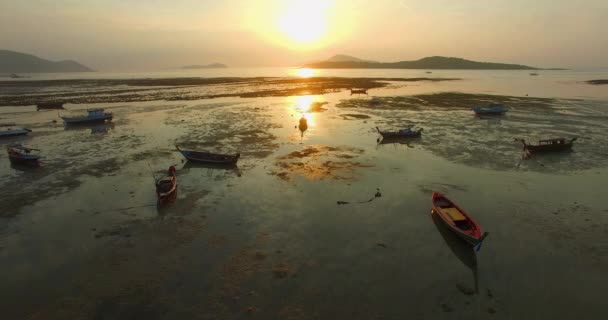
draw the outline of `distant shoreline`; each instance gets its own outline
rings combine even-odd
[[[0,106],[25,106],[34,105],[40,102],[57,102],[78,104],[91,103],[104,103],[154,101],[160,100],[181,101],[207,99],[226,97],[239,97],[243,98],[311,95],[318,95],[355,88],[368,89],[380,88],[389,86],[391,82],[449,81],[462,80],[458,78],[356,78],[332,77],[291,78],[271,77],[251,77],[247,78],[229,77],[220,78],[175,78],[153,79],[104,79],[40,80],[0,81],[0,89],[8,90],[13,89],[22,94],[0,96]],[[174,88],[198,87],[209,88],[209,90],[199,90],[185,94],[174,90]],[[55,88],[48,93],[40,94],[39,88]],[[88,89],[86,91],[78,90],[79,87]],[[223,90],[213,91],[221,86]],[[232,87],[227,92],[225,87]]]

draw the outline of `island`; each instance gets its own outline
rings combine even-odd
[[[324,61],[307,64],[303,66],[307,68],[328,69],[459,69],[482,70],[542,70],[544,69],[524,65],[487,62],[480,62],[468,60],[462,58],[437,56],[427,57],[414,61],[380,62],[371,61],[343,55],[338,55]],[[345,60],[344,57],[354,58],[351,60]]]
[[[182,69],[208,69],[223,68],[227,68],[228,66],[224,64],[220,63],[210,63],[212,64],[204,65],[193,65],[183,66]]]
[[[0,50],[0,73],[12,74],[25,73],[45,73],[68,72],[92,72],[95,71],[73,60],[55,61],[46,60],[30,54],[7,50]]]

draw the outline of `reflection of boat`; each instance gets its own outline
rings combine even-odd
[[[176,170],[174,166],[170,166],[168,170],[168,175],[162,178],[156,179],[157,206],[162,206],[166,204],[175,200],[177,193],[177,189]]]
[[[81,131],[90,130],[91,135],[92,134],[104,134],[115,127],[115,124],[112,122],[106,122],[102,123],[92,123],[88,125],[72,125],[66,126],[65,125],[64,130],[69,131]]]
[[[66,125],[73,124],[84,124],[100,122],[105,122],[106,120],[111,121],[113,116],[112,113],[108,113],[104,112],[104,109],[88,109],[87,112],[88,114],[86,116],[74,117],[61,117]]]
[[[558,138],[542,140],[539,140],[538,144],[535,145],[531,144],[527,144],[524,139],[520,139],[524,146],[524,150],[533,153],[557,152],[564,151],[568,151],[572,149],[573,143],[578,139],[575,137],[567,141],[565,138]]]
[[[356,88],[354,89],[352,88],[350,89],[351,95],[356,94],[366,94],[367,96],[368,92],[367,94],[367,89],[365,88],[356,89]]]
[[[447,226],[460,237],[472,245],[479,245],[487,235],[487,233],[482,233],[480,226],[459,207],[441,193],[435,192],[432,196],[432,201],[434,212],[437,212],[446,226]]]
[[[472,269],[477,268],[477,261],[475,253],[469,245],[461,240],[455,233],[442,222],[442,219],[439,214],[435,212],[431,214],[432,219],[437,229],[450,249],[458,258],[464,264],[468,267]]]
[[[25,135],[29,134],[32,130],[26,128],[14,127],[16,128],[9,127],[5,130],[0,130],[0,137],[7,137]]]
[[[488,106],[484,107],[476,107],[472,109],[475,113],[477,115],[502,115],[508,111],[508,110],[504,105],[500,104],[489,104]]]
[[[43,157],[39,155],[31,152],[33,151],[39,151],[38,149],[28,148],[20,144],[15,144],[7,147],[8,156],[11,163],[32,166],[39,166],[39,160]]]
[[[63,109],[63,103],[61,102],[43,102],[41,103],[37,103],[37,111],[44,110]]]
[[[414,130],[410,128],[403,129],[396,131],[381,131],[377,126],[376,128],[377,130],[380,135],[385,139],[392,139],[411,138],[420,137],[423,130],[423,128],[417,129],[419,130]]]
[[[443,223],[441,217],[436,213],[432,213],[431,216],[434,224],[445,242],[449,248],[460,261],[473,272],[475,293],[479,293],[478,286],[478,266],[477,257],[474,250],[466,243],[464,242]]]
[[[228,154],[221,154],[201,151],[197,151],[181,150],[177,145],[176,148],[187,160],[195,162],[215,164],[218,165],[235,165],[240,157],[240,153],[232,155]]]

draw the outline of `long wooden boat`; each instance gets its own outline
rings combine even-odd
[[[39,160],[43,157],[37,154],[31,152],[34,151],[40,151],[37,149],[29,148],[24,146],[20,144],[15,144],[7,146],[7,150],[9,159],[11,163],[16,164],[32,166],[39,166],[40,164]]]
[[[356,94],[366,94],[367,96],[368,92],[367,94],[367,90],[366,88],[362,88],[358,89],[356,88],[352,88],[350,89],[351,95]]]
[[[533,153],[540,153],[553,152],[568,151],[572,149],[573,143],[578,139],[575,137],[568,140],[564,138],[557,138],[551,139],[539,140],[538,144],[529,144],[523,139],[519,139],[523,144],[524,150]]]
[[[410,128],[403,129],[396,131],[381,131],[377,126],[376,128],[377,130],[380,135],[385,139],[392,139],[413,138],[420,137],[423,130],[423,128],[417,129],[419,130],[414,130]]]
[[[62,102],[44,102],[40,103],[37,103],[37,111],[44,110],[63,109],[64,109],[63,104]]]
[[[474,113],[479,116],[480,115],[501,115],[505,114],[508,110],[504,105],[500,104],[491,104],[485,107],[477,107],[473,108]]]
[[[5,130],[0,130],[0,137],[10,137],[15,136],[26,135],[33,131],[32,130],[25,128],[21,128],[17,127],[15,128],[9,127]]]
[[[464,210],[450,200],[441,193],[435,192],[432,197],[433,212],[438,214],[446,226],[447,226],[461,238],[472,245],[479,245],[487,235],[487,233],[482,233],[481,227],[471,217],[466,214]]]
[[[195,162],[222,165],[235,165],[240,157],[240,153],[234,154],[221,154],[202,151],[181,150],[177,145],[176,148],[187,160]]]
[[[75,124],[79,124],[96,123],[100,122],[111,121],[113,117],[112,113],[104,112],[104,109],[88,109],[87,112],[88,114],[86,116],[74,117],[61,117],[66,125]]]
[[[156,182],[157,206],[161,207],[175,200],[177,193],[177,187],[176,170],[174,166],[170,166],[167,173],[167,176],[157,179],[156,178]]]

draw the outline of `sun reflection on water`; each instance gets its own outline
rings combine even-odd
[[[296,70],[296,72],[299,77],[304,78],[308,78],[312,77],[315,73],[315,70],[310,68],[301,68]]]

